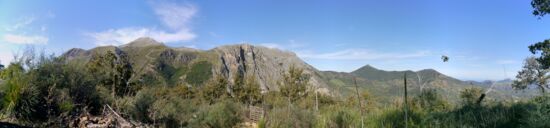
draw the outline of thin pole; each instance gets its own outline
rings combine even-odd
[[[407,128],[408,122],[408,111],[407,96],[407,84],[406,73],[405,71],[404,80],[404,107],[405,113],[404,111],[405,117],[405,128]]]
[[[364,127],[363,118],[363,113],[361,99],[359,93],[357,84],[356,79],[355,77],[353,78],[356,92],[359,105],[358,104],[361,116],[361,126],[362,128]]]

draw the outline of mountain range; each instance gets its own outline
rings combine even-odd
[[[256,77],[261,87],[262,92],[275,91],[279,89],[279,83],[290,66],[294,66],[303,69],[305,73],[311,76],[310,83],[310,88],[324,94],[341,97],[353,96],[355,89],[355,81],[359,91],[368,93],[382,102],[389,102],[402,96],[404,76],[407,78],[408,90],[411,95],[418,94],[421,89],[429,88],[434,89],[448,99],[454,102],[458,101],[460,91],[468,87],[479,87],[485,90],[491,87],[492,82],[463,81],[443,74],[433,69],[427,69],[416,71],[387,71],[378,69],[369,65],[364,66],[354,71],[350,72],[321,71],[303,61],[293,52],[247,44],[241,44],[220,46],[209,50],[202,50],[190,48],[177,48],[169,47],[151,38],[143,37],[124,45],[118,46],[102,46],[87,50],[76,48],[70,49],[61,56],[69,61],[84,64],[95,54],[111,51],[118,56],[127,56],[135,72],[129,80],[148,82],[144,84],[161,84],[169,86],[176,84],[185,84],[189,86],[197,86],[216,76],[224,77],[231,81],[237,74]],[[487,98],[496,100],[525,97],[526,95],[517,94],[510,86],[511,80],[499,81]]]

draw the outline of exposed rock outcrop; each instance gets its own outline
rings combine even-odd
[[[328,93],[327,85],[321,79],[317,73],[318,70],[309,65],[296,56],[294,53],[260,46],[255,46],[247,44],[242,44],[238,45],[230,45],[218,47],[212,50],[218,54],[219,54],[221,65],[219,66],[217,71],[232,80],[237,72],[246,76],[255,76],[259,81],[263,92],[278,90],[278,83],[283,78],[283,74],[287,72],[290,66],[293,66],[304,69],[305,73],[311,76],[310,83],[312,85],[312,89],[315,89],[320,92]]]

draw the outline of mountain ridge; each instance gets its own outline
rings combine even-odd
[[[376,68],[368,64],[351,72],[321,71],[310,65],[297,56],[294,52],[248,44],[243,44],[223,45],[207,50],[203,50],[183,47],[177,48],[167,46],[151,38],[143,37],[145,38],[139,38],[127,44],[119,46],[103,46],[97,47],[87,50],[76,48],[67,51],[62,56],[70,60],[85,62],[94,54],[111,51],[117,54],[124,54],[128,56],[131,64],[134,68],[134,74],[132,79],[137,81],[147,79],[154,80],[156,84],[172,85],[175,84],[185,84],[189,86],[198,86],[206,80],[210,79],[219,74],[229,80],[231,85],[236,74],[240,74],[244,76],[254,76],[258,80],[262,92],[278,91],[280,81],[290,66],[293,66],[304,69],[305,73],[311,76],[310,83],[310,88],[322,93],[337,96],[348,96],[349,89],[345,89],[354,84],[354,79],[363,91],[371,93],[375,95],[385,97],[388,102],[401,94],[403,78],[406,72],[410,84],[410,94],[416,94],[420,92],[421,88],[434,88],[456,100],[458,96],[459,91],[467,87],[471,87],[472,83],[454,78],[441,73],[433,69],[424,69],[416,71],[409,70],[401,71],[387,71]],[[475,84],[475,86],[486,88],[488,87]],[[201,76],[201,78],[196,78],[196,76]],[[201,67],[199,70],[195,67]]]

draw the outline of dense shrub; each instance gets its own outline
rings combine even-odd
[[[422,108],[422,109],[430,112],[435,111],[440,111],[447,110],[450,106],[448,102],[444,99],[443,99],[441,95],[437,93],[437,90],[428,88],[421,91],[421,93],[413,99],[413,103],[411,104],[415,104],[417,108],[418,107]]]
[[[272,128],[286,128],[295,127],[304,128],[313,127],[315,122],[315,115],[311,111],[291,106],[292,107],[280,108],[275,108],[269,112],[267,119],[267,123],[266,126]]]
[[[195,127],[200,127],[223,128],[230,128],[234,126],[235,126],[242,121],[242,106],[234,102],[230,101],[223,101],[212,105],[208,107],[202,108],[198,114],[196,119],[193,120],[193,124],[190,126]]]

